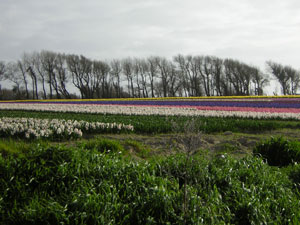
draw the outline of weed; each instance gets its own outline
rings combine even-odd
[[[99,152],[113,152],[117,153],[119,152],[123,152],[124,150],[123,146],[118,141],[100,138],[95,138],[97,139],[93,139],[81,142],[78,145],[82,148],[86,150],[96,150]]]
[[[133,150],[136,155],[140,157],[146,159],[144,158],[148,158],[151,151],[148,147],[141,143],[137,141],[133,140],[126,140],[124,144],[128,147]]]
[[[290,141],[282,137],[276,138],[272,137],[272,138],[266,141],[259,144],[255,147],[253,151],[254,155],[258,155],[263,157],[268,163],[269,165],[274,166],[286,166],[295,162],[300,162],[300,142],[296,141]]]

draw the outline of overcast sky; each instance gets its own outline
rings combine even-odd
[[[0,0],[1,13],[0,20],[0,60],[8,61],[19,59],[23,52],[39,51],[44,49],[63,53],[82,54],[92,59],[103,59],[121,58],[129,56],[144,57],[152,55],[165,56],[169,58],[179,53],[197,55],[213,55],[223,58],[233,58],[263,68],[266,60],[271,60],[300,69],[300,16],[300,0],[294,0],[164,0],[53,0],[49,1],[37,0]]]

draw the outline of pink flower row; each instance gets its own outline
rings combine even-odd
[[[250,112],[258,112],[277,113],[300,113],[300,109],[298,108],[266,108],[246,107],[232,107],[212,106],[182,106],[172,105],[174,106],[169,106],[167,107],[174,108],[194,108],[200,110],[204,110],[223,111],[231,111]],[[145,107],[164,107],[166,106],[158,105],[134,105],[126,104],[126,106]],[[112,105],[108,104],[111,106],[116,106],[116,105],[120,106],[124,106],[125,105],[117,104]]]
[[[209,106],[199,106],[201,107],[196,107],[197,109],[202,110],[207,110],[226,111],[232,111],[251,112],[260,112],[277,113],[300,113],[300,109],[296,108],[264,108],[246,107],[227,107]]]

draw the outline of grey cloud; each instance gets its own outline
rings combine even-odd
[[[88,57],[115,58],[130,56],[137,56],[158,55],[170,57],[176,53],[191,54],[214,54],[223,57],[231,57],[248,61],[261,65],[272,56],[280,55],[281,59],[288,59],[293,65],[297,66],[296,60],[300,47],[297,41],[300,37],[299,25],[300,21],[297,11],[300,7],[299,1],[293,0],[264,0],[233,0],[229,1],[219,0],[204,1],[196,0],[144,0],[118,0],[104,1],[88,0],[84,1],[78,0],[48,1],[28,0],[24,1],[16,0],[1,0],[0,7],[3,12],[0,19],[0,59],[7,60],[19,58],[24,51],[29,51],[45,49],[68,53],[83,54]]]

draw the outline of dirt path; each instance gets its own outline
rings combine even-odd
[[[255,134],[251,133],[236,133],[228,132],[213,134],[199,134],[197,138],[200,138],[197,141],[197,149],[206,150],[212,153],[228,153],[242,156],[251,153],[253,148],[256,144],[273,136],[274,137],[283,136],[287,138],[300,141],[300,129],[281,129],[283,130],[278,130]],[[149,148],[155,150],[157,154],[172,154],[176,149],[176,143],[178,140],[182,140],[187,137],[185,134],[171,134],[149,135],[126,134],[116,135],[100,135],[98,136],[110,139],[119,140],[122,144],[128,140],[133,140],[140,143]]]

